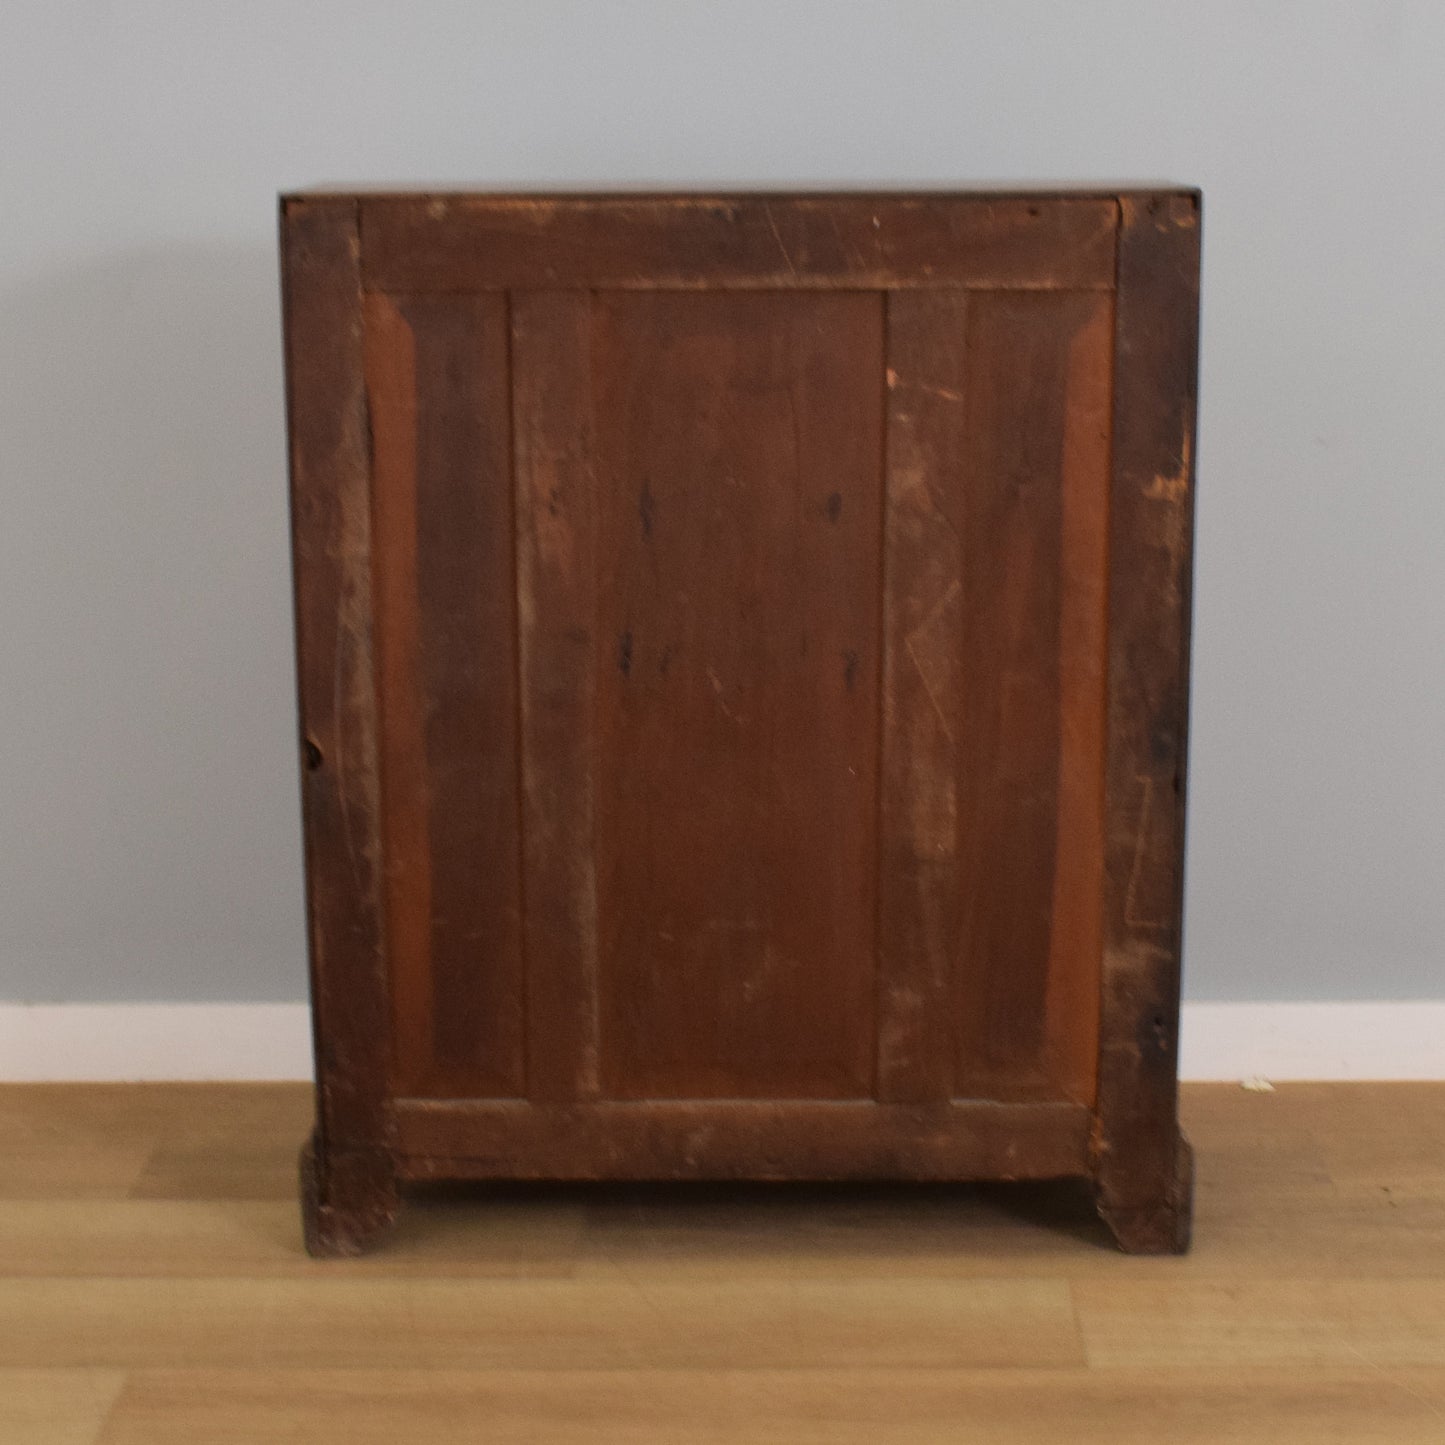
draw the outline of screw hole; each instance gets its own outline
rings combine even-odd
[[[303,750],[304,764],[307,771],[314,772],[322,766],[324,760],[322,752],[318,745],[313,740],[306,738],[303,744]]]

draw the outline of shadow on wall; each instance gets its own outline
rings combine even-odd
[[[275,253],[265,249],[179,247],[117,254],[0,296],[0,738],[0,999],[299,999],[305,988],[296,785],[280,325]]]

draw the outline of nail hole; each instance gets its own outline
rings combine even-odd
[[[304,740],[303,747],[304,764],[307,771],[315,771],[319,769],[324,761],[322,751],[314,741],[308,738]]]

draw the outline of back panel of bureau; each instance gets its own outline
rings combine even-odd
[[[311,1164],[313,1247],[346,1248],[390,1217],[396,1176],[1096,1177],[1106,1217],[1133,1247],[1177,1247],[1188,1179],[1174,1106],[1198,208],[1191,192],[1141,196],[669,197],[316,196],[290,199],[283,209],[309,883],[320,1098]]]

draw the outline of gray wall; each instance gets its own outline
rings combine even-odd
[[[977,180],[1172,179],[1206,188],[1206,264],[1188,982],[1197,999],[1400,997],[1445,994],[1445,491],[1440,434],[1445,401],[1445,7],[1434,3],[1195,3],[670,3],[514,4],[281,0],[235,4],[6,2],[0,50],[0,999],[288,999],[304,994],[274,234],[274,193],[318,181],[432,180],[504,185],[956,184]]]

